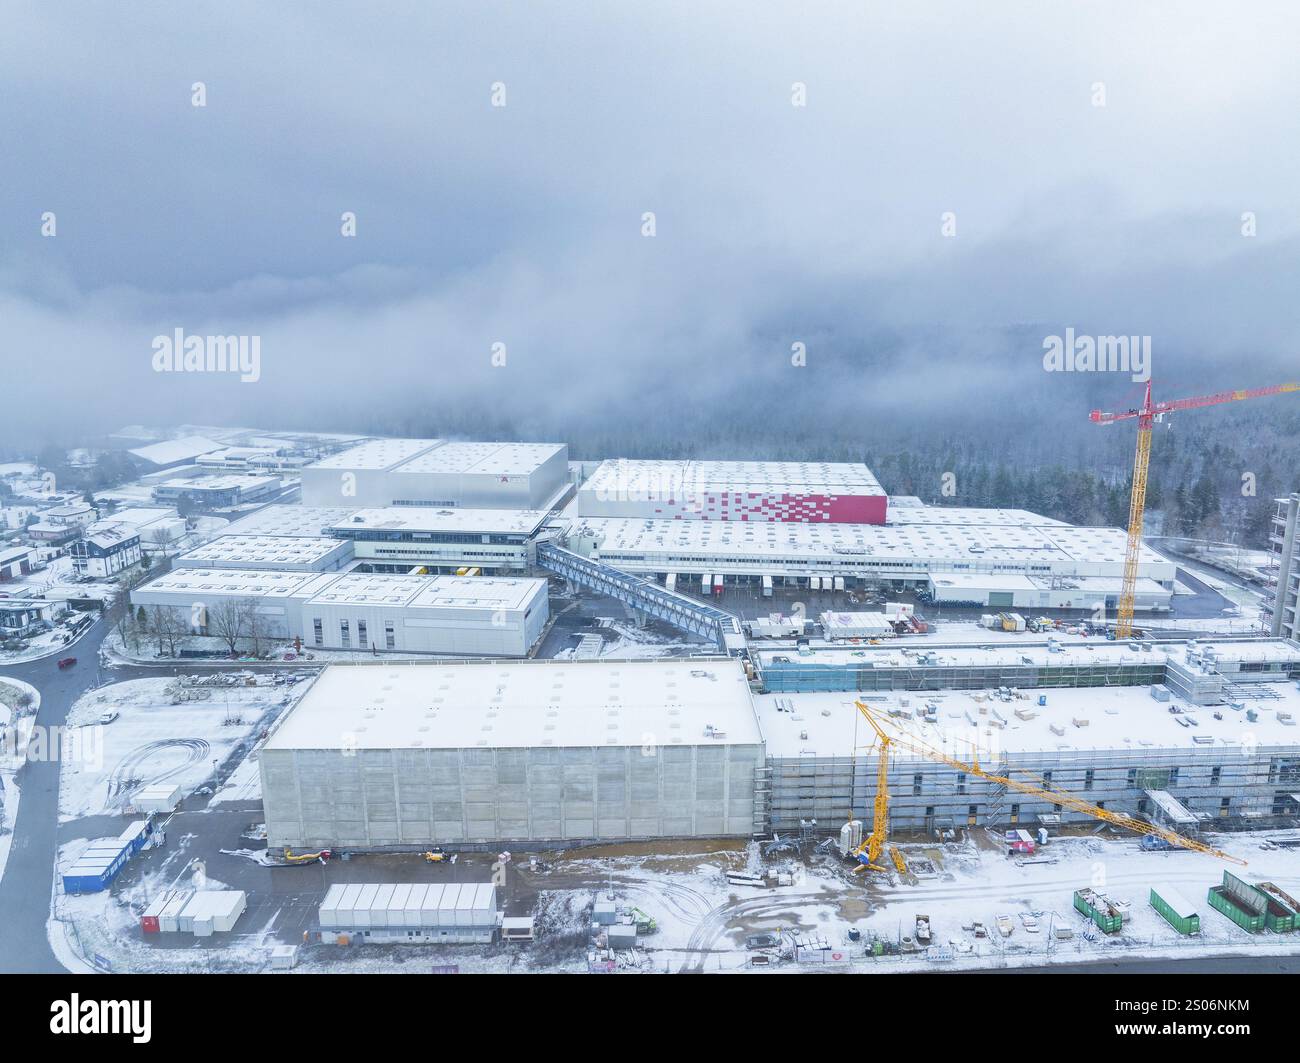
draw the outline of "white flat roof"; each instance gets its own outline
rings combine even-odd
[[[810,494],[884,495],[883,488],[865,464],[785,461],[689,461],[612,459],[603,462],[582,486],[582,491],[607,493],[612,498],[662,495],[672,491],[699,491]]]
[[[136,457],[157,465],[168,465],[192,459],[200,455],[222,449],[224,445],[199,436],[187,436],[181,438],[159,442],[132,449],[128,452]]]
[[[1117,577],[1083,576],[1055,577],[1037,576],[1010,573],[932,572],[929,580],[935,587],[989,590],[1016,590],[1033,591],[1059,589],[1064,590],[1090,590],[1099,593],[1120,591],[1123,580]],[[1140,576],[1135,586],[1139,594],[1171,593],[1154,580]]]
[[[391,438],[371,440],[322,459],[307,468],[314,469],[328,469],[362,471],[386,471],[438,445],[440,441],[436,439]]]
[[[191,489],[216,490],[238,487],[245,488],[280,483],[279,477],[247,473],[229,473],[220,475],[206,476],[182,477],[163,481],[155,486]]]
[[[1026,640],[1024,635],[1009,636],[990,631],[988,644],[945,645],[933,642],[902,645],[820,648],[802,657],[790,649],[757,650],[753,655],[764,668],[774,663],[774,657],[787,657],[792,664],[815,666],[871,665],[878,668],[917,667],[917,653],[934,654],[934,667],[1021,666],[1027,656],[1035,667],[1153,663],[1162,664],[1167,660],[1186,661],[1187,642],[1155,643],[1150,651],[1133,651],[1127,643],[1097,638],[1083,639],[1062,634],[1057,639],[1061,651],[1049,652],[1045,639]],[[1211,648],[1221,662],[1243,661],[1281,663],[1300,663],[1300,647],[1281,638],[1237,641],[1198,642],[1199,649]]]
[[[694,661],[572,662],[535,661],[440,664],[329,666],[322,672],[267,740],[265,749],[412,748],[488,748],[759,744],[760,739],[748,684],[738,660],[698,660]],[[706,736],[706,724],[726,733],[724,738]]]
[[[340,540],[326,537],[295,537],[245,534],[226,534],[182,554],[180,560],[200,568],[204,562],[253,563],[261,565],[300,565],[318,562],[341,550],[351,549],[349,545]]]
[[[348,507],[319,507],[285,504],[273,504],[232,522],[225,528],[225,535],[238,534],[295,537],[320,537],[324,528],[345,521],[356,509]]]
[[[1019,509],[961,507],[915,505],[911,506],[899,506],[896,499],[891,496],[887,525],[905,525],[930,524],[969,526],[974,525],[1037,527],[1070,527],[1069,523]]]
[[[309,599],[310,604],[394,605],[410,608],[444,608],[477,609],[488,611],[523,609],[541,591],[545,591],[547,581],[539,579],[441,576],[434,577],[360,573],[351,573],[346,575],[324,574],[320,577],[320,587]]]
[[[143,594],[161,592],[192,595],[195,602],[203,602],[206,596],[214,593],[244,597],[269,598],[287,598],[299,591],[308,581],[319,578],[319,573],[297,571],[187,568],[175,569],[135,589],[134,593]]]
[[[976,565],[997,562],[1050,565],[1068,561],[1084,563],[1123,563],[1128,535],[1120,529],[1013,525],[871,524],[722,521],[587,517],[579,519],[572,534],[594,536],[602,556],[614,557],[619,553],[663,553],[763,557],[818,554],[860,556],[868,559],[910,561],[919,559]],[[1172,562],[1144,545],[1139,559],[1145,564]]]
[[[564,444],[481,442],[452,441],[425,452],[403,463],[394,471],[401,474],[414,473],[529,475],[545,462],[566,449]]]
[[[1212,749],[1244,755],[1257,746],[1295,746],[1300,739],[1300,726],[1289,726],[1279,720],[1279,711],[1300,720],[1300,693],[1290,681],[1266,684],[1281,697],[1246,701],[1259,715],[1250,723],[1243,712],[1223,706],[1195,707],[1173,695],[1171,702],[1158,702],[1150,696],[1150,687],[1034,688],[1008,703],[988,696],[981,705],[974,690],[875,692],[862,695],[874,715],[897,726],[886,725],[887,733],[912,738],[965,762],[977,748],[981,763],[992,763],[1005,751],[1014,770],[1016,754],[1056,754],[1073,751],[1129,751],[1138,763],[1147,752],[1159,749]],[[874,732],[855,707],[853,693],[781,693],[754,697],[769,757],[848,757],[858,748],[860,755],[870,755]],[[915,718],[891,718],[890,709],[918,713],[929,703],[938,704],[938,723],[929,725]],[[890,751],[894,761],[924,759],[899,746]],[[1034,713],[1030,720],[1021,720],[1014,713],[1019,709]],[[1185,710],[1176,716],[1169,711],[1171,703]],[[777,710],[777,701],[794,709],[790,712]],[[1181,726],[1179,719],[1195,720],[1195,726]],[[1039,695],[1047,695],[1047,706],[1037,705]],[[1054,725],[1065,732],[1059,736],[1050,728]],[[1062,779],[1063,787],[1074,789],[1069,780]],[[993,726],[999,716],[1006,726]]]
[[[536,510],[485,509],[393,506],[355,510],[327,526],[342,531],[359,529],[441,533],[446,532],[531,535],[547,517],[547,512]]]

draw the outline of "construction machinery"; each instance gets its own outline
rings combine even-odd
[[[853,869],[855,874],[864,868],[884,872],[888,869],[878,862],[885,846],[888,827],[888,766],[889,750],[893,740],[861,702],[857,702],[858,707],[876,734],[879,745],[877,783],[873,814],[872,830],[867,837],[851,854],[860,864]],[[895,849],[892,854],[896,866],[901,872],[905,870],[901,856]]]
[[[1083,814],[1144,836],[1156,837],[1176,847],[1196,851],[1244,866],[1247,862],[1197,840],[1123,813],[1102,808],[1059,788],[992,773],[979,767],[977,750],[972,749],[973,757],[968,764],[911,736],[904,737],[887,735],[876,716],[864,702],[856,700],[855,705],[879,736],[882,747],[875,805],[875,821],[871,835],[853,854],[863,864],[875,870],[884,870],[874,865],[884,840],[888,804],[886,750],[898,747],[930,760],[944,764],[960,772],[981,778],[1000,786],[1047,800],[1063,809]]]
[[[1113,413],[1094,410],[1089,417],[1096,424],[1111,424],[1135,418],[1138,423],[1137,443],[1133,469],[1127,544],[1115,634],[1116,639],[1130,638],[1132,630],[1139,554],[1141,546],[1153,424],[1168,414],[1182,410],[1200,408],[1224,403],[1300,390],[1300,384],[1290,383],[1261,388],[1223,392],[1207,396],[1153,403],[1151,383],[1147,380],[1142,408]]]

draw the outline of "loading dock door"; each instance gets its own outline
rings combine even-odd
[[[989,593],[988,604],[991,607],[1012,607],[1014,602],[1014,596],[1013,592],[1002,592],[992,591]]]

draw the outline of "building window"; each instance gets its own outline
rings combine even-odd
[[[393,621],[385,621],[385,645],[387,649],[391,650],[395,648],[395,627]]]
[[[920,796],[922,793],[923,775],[918,773],[913,776],[913,784],[912,791],[914,796]]]
[[[1084,784],[1084,790],[1090,790],[1093,788],[1094,778],[1094,769],[1087,769],[1085,773]]]
[[[340,620],[340,639],[342,647],[349,648],[351,644],[349,621],[345,620]]]
[[[317,646],[323,646],[323,624],[321,618],[313,618],[313,632],[314,644]]]
[[[364,649],[367,645],[367,626],[366,621],[358,618],[357,627],[358,647]]]
[[[1210,782],[1210,786],[1217,786],[1220,784],[1221,774],[1221,766],[1216,766],[1211,769]]]
[[[957,777],[956,792],[958,795],[966,793],[966,775],[963,773],[958,773]]]

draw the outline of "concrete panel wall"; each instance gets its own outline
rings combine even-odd
[[[325,846],[414,848],[443,843],[614,841],[671,837],[747,837],[753,827],[755,772],[764,763],[761,745],[715,745],[655,747],[648,755],[635,746],[498,749],[313,751],[309,750],[262,750],[260,765],[270,845],[299,848]]]

